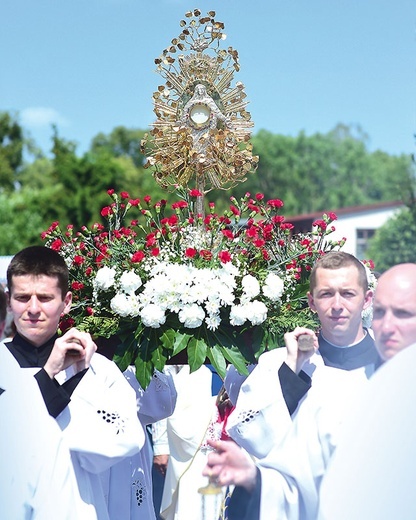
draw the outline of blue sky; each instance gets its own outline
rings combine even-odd
[[[86,152],[92,138],[99,132],[109,133],[116,125],[146,129],[154,120],[151,94],[163,80],[155,72],[154,60],[180,31],[179,22],[187,11],[198,7],[204,13],[215,9],[216,19],[225,22],[226,43],[239,51],[241,68],[235,79],[244,83],[256,132],[262,128],[275,133],[296,136],[302,129],[308,135],[328,132],[338,123],[361,126],[368,136],[369,150],[380,149],[392,154],[415,152],[416,115],[416,2],[412,0],[242,0],[51,0],[2,0],[0,7],[0,110],[17,111],[21,123],[46,153],[50,149],[51,124],[56,122],[61,136],[78,143],[77,153]]]

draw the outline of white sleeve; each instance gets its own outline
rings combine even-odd
[[[281,388],[278,373],[280,367],[286,357],[286,349],[277,349],[261,355],[259,363],[254,369],[241,386],[235,408],[228,419],[227,431],[234,441],[255,457],[262,458],[266,456],[274,445],[278,444],[285,436],[292,423]]]
[[[337,445],[340,428],[345,416],[350,410],[362,389],[362,385],[367,383],[366,377],[345,371],[326,367],[326,377],[313,386],[305,400],[294,416],[292,425],[283,441],[270,452],[267,457],[259,461],[262,480],[261,503],[269,505],[269,512],[262,506],[260,520],[268,520],[276,518],[280,520],[311,520],[317,517],[320,485],[330,460]]]
[[[152,424],[152,437],[153,449],[154,455],[166,455],[170,453],[169,448],[169,444],[167,430],[167,419],[163,419]]]
[[[116,365],[111,361],[98,354],[94,354],[90,367],[72,394],[70,403],[57,419],[72,453],[77,455],[81,467],[90,472],[95,473],[104,471],[123,458],[137,453],[145,443],[145,433],[137,416],[136,401],[136,394]]]

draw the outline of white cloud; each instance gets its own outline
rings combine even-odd
[[[21,122],[22,126],[26,127],[37,128],[49,126],[53,124],[64,126],[69,126],[69,121],[53,108],[43,107],[28,107],[30,108],[23,109],[20,113]]]

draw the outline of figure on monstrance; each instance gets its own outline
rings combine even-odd
[[[220,44],[227,36],[223,33],[224,23],[214,20],[215,12],[211,11],[204,18],[198,9],[186,14],[190,21],[181,20],[182,32],[156,61],[157,70],[166,81],[153,95],[154,111],[157,117],[150,134],[142,141],[142,150],[148,157],[146,166],[153,166],[155,179],[164,187],[187,186],[196,188],[204,195],[213,188],[228,189],[245,180],[248,173],[254,172],[257,167],[258,157],[252,155],[252,146],[250,142],[250,130],[253,126],[250,115],[245,109],[247,102],[242,82],[232,85],[234,73],[239,70],[238,53],[231,46],[226,50],[220,49]],[[188,54],[180,54],[176,59],[172,55],[179,51],[189,50]]]

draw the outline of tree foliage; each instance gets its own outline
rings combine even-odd
[[[369,244],[369,248],[366,253],[374,262],[376,271],[383,272],[394,265],[399,263],[416,262],[416,242],[414,238],[416,235],[416,220],[409,209],[405,208],[395,216],[378,229]]]
[[[77,152],[75,143],[63,139],[54,127],[52,134],[52,156],[46,157],[37,151],[34,143],[27,139],[15,115],[0,111],[0,190],[2,209],[0,220],[0,254],[12,254],[21,247],[39,242],[39,234],[57,219],[63,227],[70,223],[77,227],[91,224],[100,219],[100,209],[107,204],[107,190],[126,191],[134,198],[150,195],[153,201],[165,199],[170,203],[175,197],[157,185],[150,171],[143,168],[144,158],[140,151],[140,142],[146,130],[118,127],[108,134],[100,133],[93,138],[90,149],[80,157]],[[231,190],[211,192],[208,197],[209,201],[215,202],[216,210],[221,213],[230,205],[230,195],[240,198],[246,193],[262,193],[271,198],[281,198],[284,202],[283,214],[287,216],[318,211],[333,211],[343,207],[402,198],[415,202],[409,175],[411,159],[405,156],[393,156],[381,151],[369,153],[366,147],[366,137],[360,129],[339,125],[329,133],[307,136],[303,131],[296,137],[275,134],[261,129],[252,139],[255,153],[261,158],[256,174],[249,174],[246,181]],[[28,163],[23,159],[31,154],[34,159]]]

